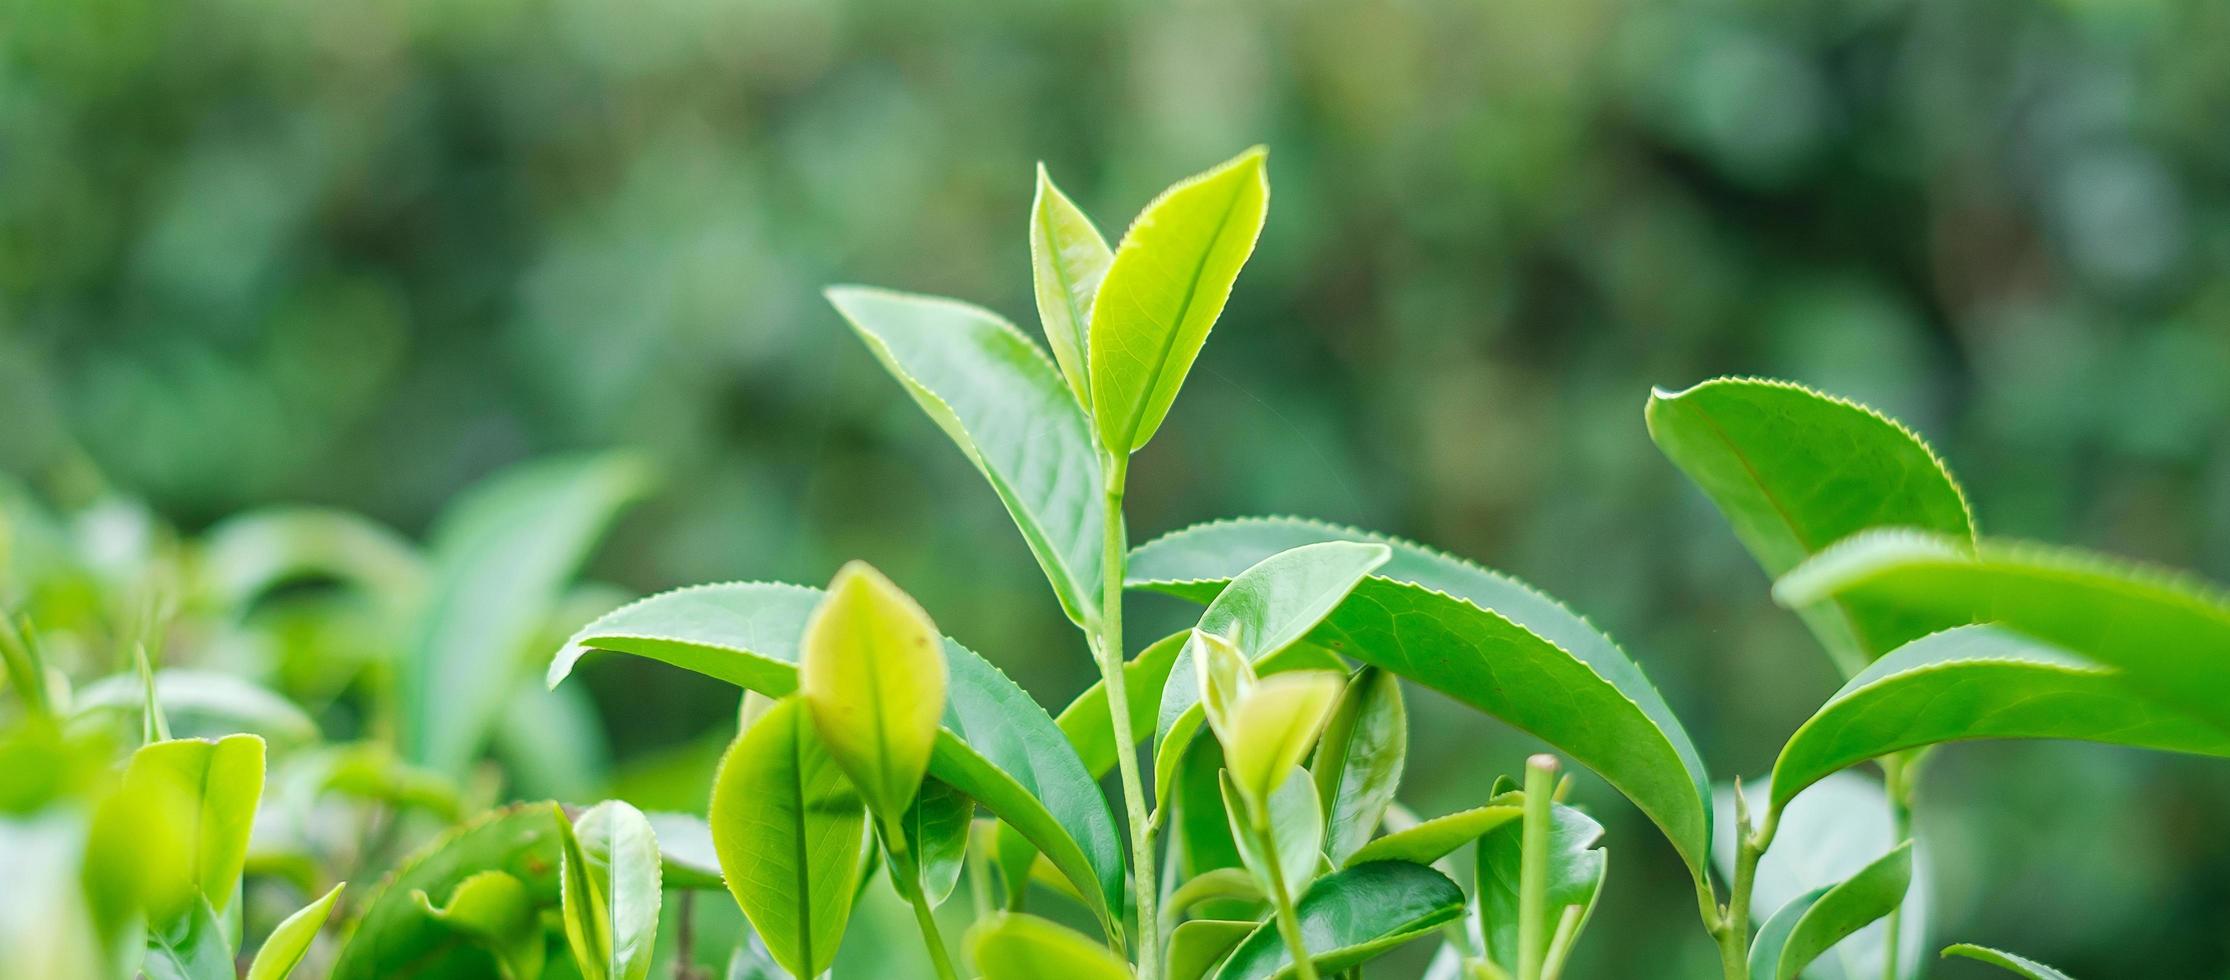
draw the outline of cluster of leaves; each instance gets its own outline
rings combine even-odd
[[[282,694],[238,679],[155,670],[144,623],[130,647],[137,670],[77,687],[31,622],[0,636],[18,712],[2,744],[11,892],[0,927],[8,976],[230,977],[244,935],[243,878],[284,877],[310,895],[341,871],[386,875],[326,954],[331,976],[647,977],[662,962],[693,974],[689,915],[666,915],[664,895],[726,889],[749,925],[723,942],[731,977],[820,976],[835,962],[855,906],[880,878],[913,912],[926,955],[941,977],[1245,979],[1350,975],[1402,944],[1438,938],[1431,977],[1549,980],[1565,973],[1609,876],[1602,826],[1567,800],[1560,759],[1591,769],[1654,823],[1686,868],[1727,978],[1906,978],[1920,973],[1928,860],[1909,830],[1925,761],[1938,744],[1982,738],[2059,738],[2230,757],[2230,601],[2203,586],[2096,557],[1977,537],[1965,497],[1934,453],[1908,430],[1860,406],[1781,383],[1728,378],[1651,397],[1645,419],[1660,448],[1713,501],[1849,681],[1789,738],[1765,780],[1715,785],[1670,706],[1620,646],[1560,603],[1507,576],[1404,540],[1289,517],[1209,522],[1130,547],[1122,509],[1128,464],[1162,426],[1263,225],[1269,196],[1259,149],[1174,186],[1148,206],[1114,248],[1042,172],[1028,232],[1049,357],[996,314],[949,300],[845,286],[828,296],[879,360],[990,482],[1101,671],[1101,682],[1053,715],[874,569],[849,564],[823,589],[759,581],[689,587],[620,606],[573,632],[534,686],[519,668],[566,607],[609,598],[566,594],[574,566],[643,476],[625,459],[570,460],[503,477],[461,505],[425,555],[372,526],[333,514],[271,514],[219,529],[193,553],[188,594],[239,630],[281,582],[320,577],[370,611],[333,629],[379,623],[397,652],[309,671],[369,708],[364,740],[296,754],[266,795],[263,729],[319,729]],[[547,733],[597,734],[566,678],[596,651],[662,661],[742,688],[738,733],[719,762],[703,814],[646,813],[625,802],[513,805],[440,829],[503,798],[578,797],[578,760]],[[1556,750],[1483,785],[1476,807],[1422,817],[1398,800],[1408,747],[1405,684],[1435,692],[1537,736]],[[303,958],[342,894],[336,885],[267,933],[250,975],[280,978]],[[1128,652],[1122,602],[1130,590],[1164,592],[1204,606],[1196,625]],[[937,915],[966,878],[972,921],[956,953]],[[1961,944],[1947,949],[2034,978],[2059,974],[2014,955]],[[383,841],[431,826],[415,856],[390,865]],[[191,710],[220,738],[172,738],[171,717]],[[509,787],[478,777],[489,751],[509,761]],[[138,748],[119,755],[117,717],[139,719]],[[372,843],[334,849],[319,831],[337,825]],[[1881,782],[1847,770],[1874,761]]]

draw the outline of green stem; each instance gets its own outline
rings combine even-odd
[[[1892,825],[1891,841],[1893,846],[1910,838],[1912,815],[1912,769],[1903,755],[1891,755],[1882,760]],[[1904,899],[1900,898],[1887,917],[1885,949],[1882,980],[1899,980],[1900,953]]]
[[[1546,951],[1547,919],[1548,846],[1551,827],[1554,778],[1558,763],[1554,756],[1539,754],[1527,759],[1524,786],[1517,949],[1517,980],[1541,980]]]
[[[922,885],[920,868],[906,844],[903,828],[894,820],[885,820],[882,837],[898,871],[894,876],[894,885],[911,908],[933,965],[940,980],[959,980],[954,968]]]
[[[1103,596],[1099,619],[1098,658],[1112,726],[1132,848],[1133,886],[1137,904],[1139,976],[1144,980],[1156,980],[1161,965],[1156,908],[1159,880],[1125,684],[1125,650],[1122,633],[1122,605],[1127,549],[1122,507],[1127,477],[1128,457],[1111,452],[1106,455],[1105,532],[1103,555]]]
[[[1711,931],[1720,949],[1724,976],[1728,980],[1750,980],[1746,948],[1749,938],[1752,896],[1758,862],[1770,844],[1777,828],[1779,813],[1778,808],[1770,810],[1763,825],[1754,828],[1746,799],[1738,781],[1735,788],[1737,851],[1732,888],[1727,906],[1719,910]]]
[[[1279,931],[1294,962],[1294,977],[1298,980],[1318,980],[1313,958],[1309,953],[1294,903],[1287,886],[1273,831],[1264,815],[1256,812],[1248,814],[1248,822],[1255,834],[1270,888],[1270,894]],[[1248,810],[1260,810],[1253,803],[1247,803]]]

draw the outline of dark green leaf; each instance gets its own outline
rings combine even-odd
[[[938,780],[929,779],[901,819],[910,855],[921,863],[924,892],[933,907],[946,901],[957,886],[967,853],[967,841],[974,814],[974,802],[963,794]],[[887,871],[895,877],[902,871],[886,859]]]
[[[1377,668],[1367,666],[1353,675],[1321,736],[1310,773],[1325,804],[1326,855],[1335,866],[1344,864],[1373,837],[1401,781],[1407,750],[1407,717],[1397,677]]]
[[[1578,908],[1582,928],[1600,894],[1607,871],[1607,853],[1598,846],[1603,830],[1595,820],[1575,808],[1559,804],[1552,807],[1548,847],[1547,902],[1543,933],[1534,941],[1545,949],[1568,908]],[[1479,908],[1482,947],[1487,958],[1515,976],[1518,962],[1522,820],[1505,821],[1479,838],[1476,859],[1475,899]],[[1520,798],[1504,798],[1495,805],[1520,805]]]
[[[1204,919],[1180,923],[1170,934],[1165,977],[1169,980],[1201,980],[1230,954],[1240,942],[1257,929],[1259,923],[1249,920],[1226,920]]]
[[[380,980],[494,975],[498,969],[491,955],[464,935],[428,915],[415,894],[450,897],[468,877],[496,870],[515,878],[524,887],[527,903],[537,909],[555,908],[559,902],[559,832],[546,804],[531,804],[498,811],[443,835],[401,866],[372,897],[333,968],[332,980]]]
[[[1297,909],[1306,946],[1318,971],[1331,974],[1367,961],[1403,943],[1433,933],[1438,926],[1462,915],[1463,894],[1452,881],[1428,867],[1390,860],[1358,865],[1318,879],[1304,894]],[[1292,958],[1273,923],[1264,923],[1239,945],[1216,974],[1217,980],[1263,980],[1291,975]]]
[[[427,915],[490,953],[505,980],[538,980],[547,961],[547,942],[531,892],[519,879],[503,871],[491,870],[469,875],[455,886],[443,905],[437,907],[423,890],[411,894]]]
[[[1515,821],[1522,816],[1522,807],[1511,804],[1495,804],[1456,812],[1427,820],[1368,842],[1354,852],[1343,864],[1357,864],[1381,860],[1401,860],[1421,864],[1429,864],[1505,824]]]

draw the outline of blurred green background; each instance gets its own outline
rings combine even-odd
[[[458,489],[513,462],[569,449],[638,447],[664,479],[591,562],[594,577],[636,593],[720,578],[826,579],[843,558],[868,558],[921,598],[942,625],[1057,707],[1088,683],[1092,668],[994,498],[818,297],[822,285],[852,280],[965,297],[1035,328],[1023,227],[1039,159],[1112,237],[1160,186],[1258,141],[1270,145],[1273,210],[1260,247],[1165,430],[1132,469],[1134,539],[1225,514],[1301,513],[1418,538],[1532,580],[1619,636],[1679,709],[1716,774],[1756,773],[1837,678],[1714,512],[1651,447],[1639,415],[1646,392],[1728,372],[1784,376],[1874,404],[1930,437],[1969,487],[1986,533],[2063,540],[2230,578],[2230,5],[2210,0],[1849,0],[1424,0],[1151,4],[831,0],[9,0],[0,15],[0,469],[63,513],[133,499],[188,536],[241,508],[296,501],[357,509],[417,537]],[[1921,831],[1936,850],[1934,938],[2000,944],[2092,977],[2230,977],[2230,768],[2067,744],[1949,749],[1928,771]],[[1612,889],[1574,971],[1586,977],[1707,976],[1717,969],[1672,851],[1601,783],[1579,791],[1611,828]],[[733,729],[733,692],[656,664],[596,663],[588,674],[634,792],[667,795]],[[1534,745],[1500,725],[1419,694],[1410,801],[1426,812],[1472,804]],[[1146,624],[1175,627],[1187,610],[1142,599]]]

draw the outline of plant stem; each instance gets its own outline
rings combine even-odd
[[[894,820],[884,820],[883,841],[899,871],[892,877],[898,891],[911,908],[933,965],[940,980],[959,980],[921,883],[921,870],[906,843],[902,827]]]
[[[1911,771],[1906,755],[1896,754],[1881,759],[1892,825],[1891,843],[1893,847],[1911,837],[1912,802]],[[1899,980],[1901,955],[1903,896],[1888,914],[1882,980]]]
[[[1737,851],[1732,888],[1727,906],[1719,910],[1718,921],[1713,923],[1712,934],[1719,945],[1725,980],[1750,980],[1746,948],[1749,937],[1752,896],[1758,862],[1770,844],[1777,828],[1779,813],[1777,808],[1770,810],[1763,825],[1754,828],[1746,799],[1738,779],[1735,788]]]
[[[1125,650],[1122,634],[1122,602],[1127,549],[1122,507],[1127,476],[1128,457],[1111,451],[1106,454],[1105,529],[1103,556],[1103,596],[1099,619],[1098,658],[1112,726],[1132,848],[1133,886],[1137,904],[1139,976],[1144,980],[1156,980],[1161,965],[1156,908],[1159,881],[1125,684]]]
[[[1294,961],[1295,980],[1319,980],[1313,960],[1308,951],[1293,900],[1287,886],[1273,831],[1266,818],[1252,802],[1245,804],[1249,810],[1248,821],[1255,833],[1266,874],[1269,879],[1271,898],[1279,931]]]
[[[1554,778],[1558,763],[1554,756],[1538,753],[1527,760],[1524,784],[1524,804],[1522,829],[1517,954],[1518,980],[1541,980],[1546,951],[1547,929],[1548,846],[1551,827]]]

